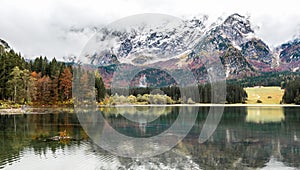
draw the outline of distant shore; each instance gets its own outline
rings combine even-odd
[[[197,103],[195,104],[161,104],[163,105],[155,104],[149,104],[145,105],[133,104],[129,104],[111,105],[101,105],[98,107],[118,107],[135,106],[197,106],[201,107],[216,106],[233,107],[258,107],[256,106],[263,107],[300,107],[300,105],[290,104],[243,104],[239,103],[235,104],[215,104]]]
[[[29,107],[27,108],[0,108],[0,115],[9,115],[26,114],[42,114],[53,113],[53,111],[74,111],[74,108],[72,107]]]
[[[134,106],[141,107],[151,106],[166,107],[176,107],[180,106],[197,107],[209,107],[213,106],[218,107],[300,107],[300,105],[290,104],[240,104],[242,103],[234,104],[211,104],[198,103],[194,104],[179,104],[161,105],[155,104],[141,105],[137,104],[125,105],[127,104],[119,105],[98,105],[99,108],[112,107],[130,107]],[[53,107],[50,106],[46,107],[31,107],[23,109],[21,108],[1,108],[0,111],[0,115],[4,115],[23,114],[40,114],[39,110],[40,111],[43,110],[43,114],[50,112],[54,110],[58,111],[74,109],[73,107]]]

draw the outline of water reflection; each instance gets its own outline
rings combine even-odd
[[[278,122],[283,121],[285,117],[284,118],[284,114],[283,107],[247,107],[247,114],[246,121],[248,122],[261,123]]]
[[[128,136],[137,137],[149,137],[157,135],[169,128],[173,123],[176,118],[177,118],[179,110],[174,108],[170,106],[159,106],[155,107],[145,106],[124,106],[122,107],[110,107],[100,108],[101,112],[105,118],[105,119],[109,124],[111,126],[119,132]],[[154,127],[157,130],[153,130]]]
[[[166,152],[172,148],[181,140],[185,137],[193,126],[197,117],[198,111],[198,107],[169,107],[172,109],[164,109],[166,113],[160,115],[155,121],[149,122],[132,122],[121,115],[118,110],[127,110],[128,106],[120,106],[116,108],[112,107],[111,109],[116,109],[116,113],[113,113],[105,119],[103,117],[104,111],[99,111],[91,107],[88,115],[83,109],[78,109],[76,113],[78,116],[82,126],[93,141],[106,150],[120,156],[141,158],[154,156]],[[159,110],[154,108],[162,106],[153,106],[152,111]],[[143,118],[147,118],[147,115],[143,116],[146,113],[141,113]],[[142,108],[147,106],[138,106],[143,110],[148,110]],[[151,112],[148,117],[152,117]]]
[[[172,111],[172,107],[168,106],[158,106],[154,107],[148,106],[121,106],[117,107],[101,107],[100,110],[102,114],[106,117],[110,117],[113,115],[121,115],[127,119],[133,122],[137,122],[146,124],[151,122],[154,121],[161,116],[170,114]]]
[[[214,134],[204,143],[199,143],[198,138],[209,111],[209,107],[199,107],[198,114],[195,124],[187,136],[172,149],[169,151],[153,157],[141,159],[126,158],[113,155],[99,147],[89,139],[79,123],[76,114],[67,111],[59,112],[54,111],[46,114],[14,115],[0,115],[0,167],[10,169],[249,169],[271,169],[300,168],[300,107],[266,108],[260,108],[259,112],[272,109],[275,110],[276,115],[280,115],[280,121],[273,119],[260,118],[259,121],[249,119],[249,115],[255,113],[255,106],[249,113],[249,108],[245,107],[226,107],[220,123]],[[127,135],[135,135],[150,136],[158,134],[166,130],[174,122],[178,115],[178,107],[165,108],[166,113],[159,114],[158,120],[147,122],[143,134],[137,123],[126,119],[122,114],[115,114],[114,108],[108,109],[105,114],[105,118],[113,128]],[[73,138],[70,142],[64,143],[59,141],[47,140],[65,130]],[[128,110],[123,113],[130,114]],[[283,118],[279,112],[283,113]]]
[[[4,165],[13,163],[20,159],[26,151],[24,150],[32,149],[34,153],[40,155],[45,153],[49,148],[53,153],[58,148],[62,148],[66,146],[67,143],[61,143],[61,141],[48,141],[49,138],[59,135],[59,132],[66,130],[70,136],[72,136],[74,141],[78,141],[83,139],[87,139],[87,136],[78,123],[77,117],[69,112],[58,112],[52,111],[52,113],[44,114],[36,114],[4,115],[0,115],[0,143],[0,167],[3,167]]]

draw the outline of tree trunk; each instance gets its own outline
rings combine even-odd
[[[17,94],[16,90],[16,86],[14,86],[14,101],[16,104],[16,92]]]

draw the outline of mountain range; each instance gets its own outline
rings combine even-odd
[[[105,47],[109,47],[109,50],[93,51],[93,55],[87,55],[94,65],[98,65],[100,71],[106,81],[108,87],[112,79],[115,65],[122,64],[130,68],[136,65],[142,65],[153,66],[158,65],[164,68],[171,68],[176,69],[179,65],[188,67],[193,73],[199,82],[204,82],[209,79],[204,62],[199,60],[199,56],[195,52],[195,47],[200,39],[202,45],[211,48],[219,57],[224,67],[226,79],[236,79],[254,76],[258,76],[263,73],[270,72],[281,72],[286,71],[295,72],[299,72],[300,60],[300,38],[296,38],[287,42],[283,43],[274,49],[271,49],[261,38],[257,36],[249,18],[238,14],[232,14],[222,21],[209,26],[205,25],[206,18],[194,18],[190,20],[185,20],[172,30],[166,30],[163,25],[155,30],[147,28],[141,28],[122,31],[116,31],[100,30],[101,43],[114,41],[110,45],[105,44]],[[167,76],[163,71],[156,70],[154,75],[152,69],[151,73],[146,76],[155,82],[158,82],[154,77],[160,74]],[[137,74],[136,78],[147,72],[143,70],[143,73]],[[134,84],[138,84],[136,79],[135,77]],[[170,76],[164,79],[170,80]]]
[[[296,72],[300,72],[300,38],[298,37],[287,42],[284,42],[272,50],[261,38],[257,36],[249,18],[238,14],[232,14],[223,20],[209,25],[206,24],[207,17],[196,17],[176,22],[176,26],[170,27],[169,22],[164,22],[155,27],[144,25],[129,29],[115,30],[107,28],[99,29],[99,33],[94,37],[99,47],[84,54],[87,58],[90,64],[97,65],[107,87],[109,87],[116,69],[118,65],[123,65],[122,69],[126,68],[131,69],[136,66],[142,66],[146,65],[150,67],[159,65],[161,68],[176,69],[183,66],[189,68],[193,73],[198,82],[206,82],[209,78],[205,64],[201,59],[196,48],[200,46],[204,49],[208,47],[216,53],[224,67],[225,73],[227,79],[236,79],[259,75],[266,72],[281,72],[285,71]],[[149,85],[159,85],[174,84],[171,74],[158,69],[143,70],[134,77],[130,85],[137,85],[140,76],[145,75],[150,80]],[[6,50],[10,48],[6,41],[0,40],[0,44]]]

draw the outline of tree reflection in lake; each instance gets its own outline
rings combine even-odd
[[[202,127],[208,114],[209,107],[199,107],[198,112],[198,116],[195,124],[187,136],[171,150],[163,154],[151,158],[139,159],[126,158],[113,155],[94,144],[88,137],[80,125],[76,115],[70,111],[40,111],[40,114],[0,115],[0,167],[16,169],[29,167],[29,169],[63,169],[67,168],[96,169],[118,168],[123,169],[134,169],[143,167],[152,169],[222,169],[269,168],[300,167],[300,107],[258,107],[226,107],[222,119],[215,132],[205,143],[199,144],[198,139]],[[141,113],[148,113],[141,116],[145,121],[143,127],[135,122],[137,114],[130,118],[130,114],[137,112],[129,109],[122,109],[118,111],[114,108],[102,108],[103,115],[109,124],[121,133],[131,136],[147,137],[157,135],[169,128],[178,116],[179,107],[172,106],[168,106],[161,112],[159,107],[154,111],[146,111],[150,108],[138,108]],[[56,135],[65,130],[72,139],[68,142],[64,142],[48,139]],[[153,120],[151,116],[158,118],[150,122],[146,120]],[[253,115],[259,113],[257,117]],[[188,111],[184,114],[190,114]],[[152,113],[156,115],[147,115]],[[150,116],[151,119],[146,118]]]

